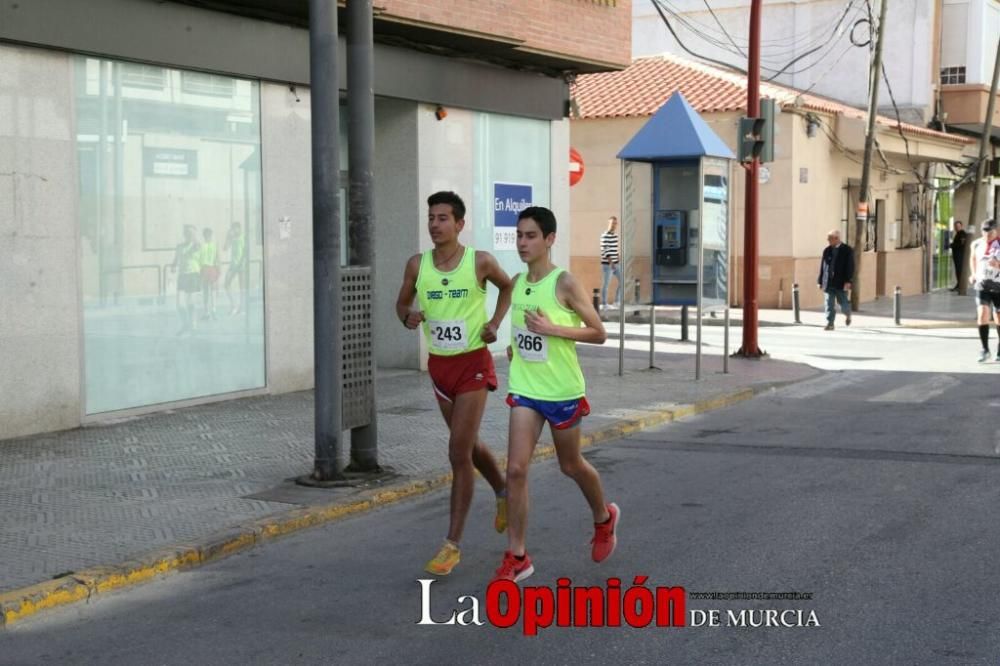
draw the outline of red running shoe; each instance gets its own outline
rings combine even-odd
[[[530,576],[534,573],[534,568],[530,557],[526,552],[523,560],[519,560],[509,551],[505,551],[501,565],[496,571],[493,581],[502,580],[510,580],[516,582],[523,580]]]
[[[592,558],[595,562],[599,563],[605,560],[615,551],[617,539],[616,532],[621,512],[617,504],[613,503],[606,505],[611,518],[605,523],[595,524],[595,532],[592,542]]]

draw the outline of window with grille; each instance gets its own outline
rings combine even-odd
[[[944,67],[940,69],[941,84],[945,85],[954,84],[964,84],[966,81],[966,66],[961,66],[959,67]]]

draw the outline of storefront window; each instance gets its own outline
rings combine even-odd
[[[79,56],[76,62],[76,105],[79,178],[86,413],[94,414],[257,388],[265,385],[259,86],[257,82]]]
[[[477,112],[475,119],[475,158],[474,181],[475,209],[487,213],[474,219],[474,247],[491,251],[497,258],[503,269],[511,276],[525,270],[514,245],[515,229],[511,224],[515,221],[519,210],[529,205],[550,206],[551,151],[550,140],[550,125],[548,121]],[[501,327],[496,344],[490,346],[496,350],[503,349],[508,344],[509,332],[508,327]],[[489,286],[490,312],[497,296],[495,288]],[[568,230],[569,220],[557,220],[563,230]]]

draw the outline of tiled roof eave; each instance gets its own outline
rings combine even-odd
[[[746,82],[742,76],[674,55],[663,55],[636,59],[630,67],[623,71],[581,76],[574,85],[581,111],[580,120],[606,118],[628,118],[651,117],[675,89],[682,91],[694,109],[701,113],[733,113],[745,110]],[[780,106],[786,108],[798,102],[799,109],[837,116],[854,117],[865,112],[838,102],[767,82],[761,89],[765,96],[775,98]],[[902,123],[904,135],[958,145],[966,145],[973,142],[965,137]],[[878,122],[880,128],[898,132],[896,120],[879,115]]]

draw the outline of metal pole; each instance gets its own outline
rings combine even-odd
[[[107,87],[108,83],[108,71],[111,66],[110,62],[98,60],[100,120],[96,162],[96,176],[98,187],[95,216],[96,246],[98,257],[98,286],[99,302],[102,308],[106,305],[107,291],[107,280],[104,269],[106,258],[105,246],[107,233],[106,222],[110,201],[108,194],[108,158],[107,141],[109,128]],[[178,265],[174,274],[179,283],[179,274],[183,267]],[[180,310],[180,292],[177,291],[177,306]],[[183,233],[183,227],[179,230]]]
[[[894,322],[897,326],[901,325],[901,287],[897,285],[894,289],[894,299],[893,304]]]
[[[703,275],[703,229],[699,228],[698,244],[697,292],[696,351],[696,380],[700,380],[701,376],[702,346],[702,307]]]
[[[121,63],[113,62],[112,68],[115,102],[114,129],[114,186],[115,198],[114,202],[113,267],[115,275],[113,285],[114,303],[117,304],[125,289],[124,278],[122,267],[124,260],[124,149],[125,134],[126,127],[123,106]]]
[[[859,208],[862,203],[867,207],[869,196],[868,192],[870,183],[872,154],[875,140],[879,89],[886,17],[887,0],[881,0],[879,22],[877,27],[875,49],[870,74],[870,90],[866,136],[859,196]],[[866,207],[864,220],[860,219],[860,211],[856,218],[853,250],[855,261],[855,270],[852,282],[851,304],[853,310],[857,310],[860,302],[863,246],[862,224],[866,226],[872,212]]]
[[[689,341],[689,306],[684,304],[681,308],[681,341]]]
[[[641,300],[641,292],[640,294],[641,286],[640,279],[635,277],[634,282],[634,302],[637,307],[634,311],[634,315],[638,317],[640,313],[638,306]]]
[[[758,345],[758,190],[759,159],[755,158],[749,164],[746,174],[744,254],[744,272],[742,346],[737,353],[745,357],[758,357],[762,355]],[[748,64],[747,115],[754,118],[759,117],[760,109],[760,54],[761,0],[751,0]]]
[[[729,352],[730,316],[730,311],[728,305],[727,305],[724,312],[724,342],[723,365],[723,373],[728,374],[729,370],[728,365]]]
[[[654,360],[655,350],[655,317],[656,319],[655,305],[651,301],[649,308],[650,324],[649,333],[650,337],[649,358],[649,368],[651,369],[655,368]]]
[[[374,78],[373,55],[373,17],[372,0],[348,0],[347,7],[348,30],[347,39],[348,124],[349,156],[349,264],[370,267],[371,296],[374,300],[375,270],[374,231]],[[350,470],[360,472],[377,471],[377,412],[375,400],[372,400],[368,424],[352,429],[351,436]],[[371,341],[371,373],[374,391],[376,371],[376,356],[375,341],[377,336],[373,335]]]
[[[801,324],[800,313],[800,292],[798,283],[793,283],[792,294],[792,301],[794,316],[794,322],[797,324]]]
[[[343,380],[340,304],[341,293],[339,195],[339,95],[337,73],[337,55],[338,37],[336,4],[334,0],[310,0],[310,46],[313,236],[314,345],[315,363],[315,458],[313,479],[321,481],[334,480],[341,477],[339,454],[342,431],[341,395]]]
[[[623,283],[626,276],[626,231],[625,227],[628,222],[625,217],[626,204],[625,199],[626,195],[625,178],[625,163],[622,159],[620,163],[621,181],[621,230],[619,235],[620,239],[620,254],[619,258],[621,270],[621,276],[618,281],[618,285],[619,327],[619,345],[618,372],[619,376],[623,376],[624,372],[625,313],[623,301],[624,291]]]
[[[979,225],[977,218],[978,214],[978,198],[980,184],[984,176],[987,155],[991,140],[991,135],[996,97],[1000,80],[1000,41],[998,43],[994,68],[983,131],[980,142],[977,172],[973,185],[967,228],[975,230]],[[968,254],[972,249],[967,249],[960,265],[963,269],[957,277],[959,287],[959,293],[965,295],[967,282]]]

